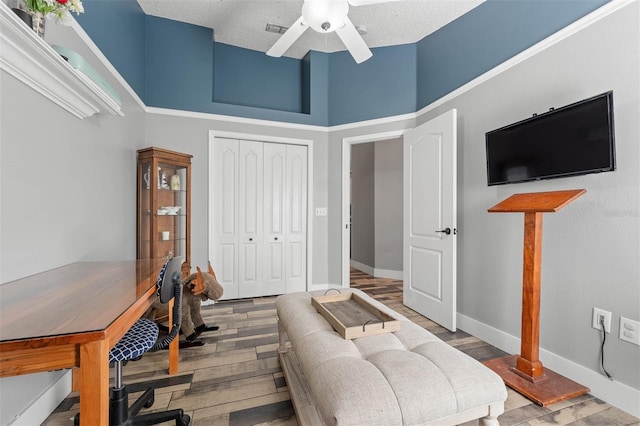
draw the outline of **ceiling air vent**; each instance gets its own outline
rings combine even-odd
[[[288,28],[283,26],[267,23],[265,29],[265,31],[278,34],[282,34],[286,32]]]

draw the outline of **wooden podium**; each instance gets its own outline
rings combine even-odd
[[[515,194],[489,209],[489,213],[501,213],[524,212],[524,223],[523,284],[522,300],[521,354],[495,359],[483,363],[501,376],[507,385],[540,405],[544,406],[587,393],[589,389],[544,367],[539,359],[540,285],[542,235],[542,213],[556,212],[586,192],[584,189],[574,190],[534,193]]]

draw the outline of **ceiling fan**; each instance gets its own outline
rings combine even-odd
[[[387,2],[396,0],[304,0],[301,16],[278,40],[265,54],[275,57],[281,57],[309,27],[320,33],[329,33],[335,31],[358,65],[371,57],[372,53],[347,15],[349,9],[349,5],[354,6],[368,5]]]

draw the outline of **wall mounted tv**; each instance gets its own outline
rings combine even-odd
[[[611,91],[559,108],[555,109],[486,133],[486,153],[488,186],[495,185],[610,171],[615,170],[614,126],[613,115],[613,95]]]

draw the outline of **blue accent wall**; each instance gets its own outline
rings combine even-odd
[[[212,45],[213,41],[213,30],[203,27],[151,16],[146,17],[146,72],[145,103],[151,106],[175,109],[201,111],[211,103],[213,55]]]
[[[302,61],[285,57],[281,58],[274,58],[254,50],[240,48],[220,43],[215,43],[214,48],[215,63],[214,68],[214,83],[213,100],[217,102],[226,103],[293,112],[303,112],[302,103],[303,80],[302,75],[303,66]]]
[[[331,125],[335,125],[407,113],[416,111],[416,44],[407,44],[397,46],[372,49],[373,55],[370,59],[360,64],[356,63],[347,51],[331,53],[329,63],[329,121]]]
[[[144,99],[145,73],[145,15],[136,0],[118,0],[104,1],[90,0],[82,3],[86,13],[74,16],[78,22],[113,65],[141,99]]]
[[[331,54],[315,51],[308,52],[310,68],[309,76],[310,80],[310,90],[309,94],[310,100],[310,112],[311,116],[314,120],[314,124],[325,126],[330,126],[329,116],[330,104],[329,105],[330,84],[329,80],[330,68],[330,60]]]
[[[86,13],[77,17],[80,24],[147,105],[166,108],[313,125],[330,126],[414,112],[429,104],[503,62],[606,3],[609,0],[488,0],[451,23],[414,44],[372,49],[374,57],[358,65],[347,52],[324,53],[311,51],[301,60],[268,57],[262,53],[213,42],[213,29],[144,15],[136,0],[85,1]]]
[[[609,0],[488,0],[461,17],[426,37],[417,43],[417,78],[418,82],[417,103],[418,110],[530,47],[604,4]]]
[[[306,114],[310,114],[311,102],[311,58],[311,52],[308,52],[303,58],[301,62],[302,67],[301,98],[301,104],[302,112]]]

